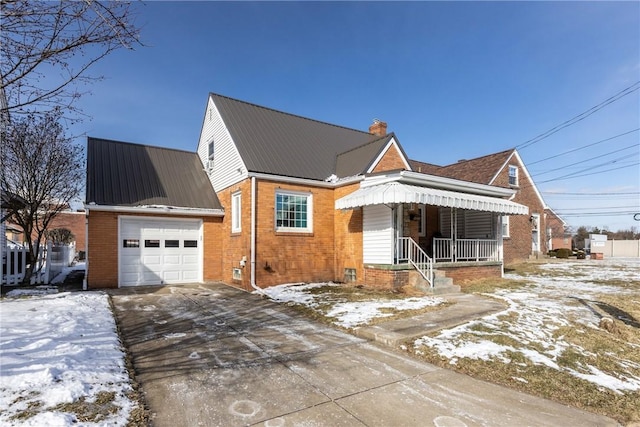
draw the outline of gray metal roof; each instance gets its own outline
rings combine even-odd
[[[343,153],[381,138],[367,132],[346,128],[286,113],[211,93],[211,97],[218,109],[248,170],[252,172],[258,172],[293,177],[323,180],[334,174],[341,176],[336,169],[338,153]],[[370,154],[364,150],[362,154]],[[365,162],[371,162],[371,157]]]
[[[366,172],[382,150],[393,136],[390,134],[355,148],[338,155],[336,165],[336,175],[339,177],[346,177],[361,174]]]
[[[89,137],[87,147],[86,203],[110,206],[133,206],[162,205],[176,207],[208,209],[223,209],[203,169],[202,163],[196,153],[178,150],[101,139]]]

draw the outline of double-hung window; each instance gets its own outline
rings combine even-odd
[[[295,232],[313,232],[312,215],[313,210],[312,205],[312,195],[309,193],[305,193],[277,190],[275,196],[275,225],[276,231]]]
[[[231,229],[232,233],[236,233],[241,232],[241,192],[237,192],[232,194],[232,198],[231,215],[232,220]]]
[[[514,186],[518,186],[518,170],[517,166],[514,166],[510,165],[509,168],[509,185]]]

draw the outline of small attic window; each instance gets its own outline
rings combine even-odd
[[[517,166],[510,165],[509,168],[509,185],[514,186],[518,186],[518,170]]]
[[[211,140],[208,145],[208,158],[209,160],[213,160],[214,159],[215,149],[214,141],[212,140]]]

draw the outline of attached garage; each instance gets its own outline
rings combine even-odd
[[[119,226],[119,286],[153,285],[198,282],[202,282],[202,220],[155,218],[146,217],[142,218],[120,217]]]

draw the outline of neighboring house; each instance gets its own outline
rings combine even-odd
[[[504,262],[510,263],[546,254],[548,250],[547,228],[545,217],[546,206],[544,201],[519,154],[516,149],[508,150],[468,160],[463,160],[447,166],[439,166],[412,160],[411,163],[413,170],[438,176],[451,178],[510,189],[516,192],[508,199],[529,208],[529,215],[513,216],[505,216],[502,221],[502,233],[504,252]],[[458,217],[458,228],[463,227],[473,219]],[[435,232],[443,233],[443,229]]]
[[[550,208],[547,208],[545,212],[548,242],[548,250],[554,250],[563,248],[572,249],[572,234],[567,232],[566,227],[567,225],[565,221]]]
[[[502,275],[502,219],[511,215],[529,220],[528,207],[510,200],[516,195],[515,189],[421,173],[413,169],[396,135],[386,132],[386,123],[377,121],[365,132],[325,123],[214,94],[209,94],[196,153],[93,138],[88,138],[86,207],[88,223],[87,284],[89,288],[211,281],[218,280],[247,290],[284,283],[329,281],[348,282],[391,288],[407,284],[411,276],[434,284],[432,268],[442,270],[454,280],[485,275]],[[454,233],[440,235],[432,245],[438,256],[435,265],[417,243],[435,224],[428,215],[434,215],[453,229]],[[457,220],[463,216],[470,226],[456,228]]]

